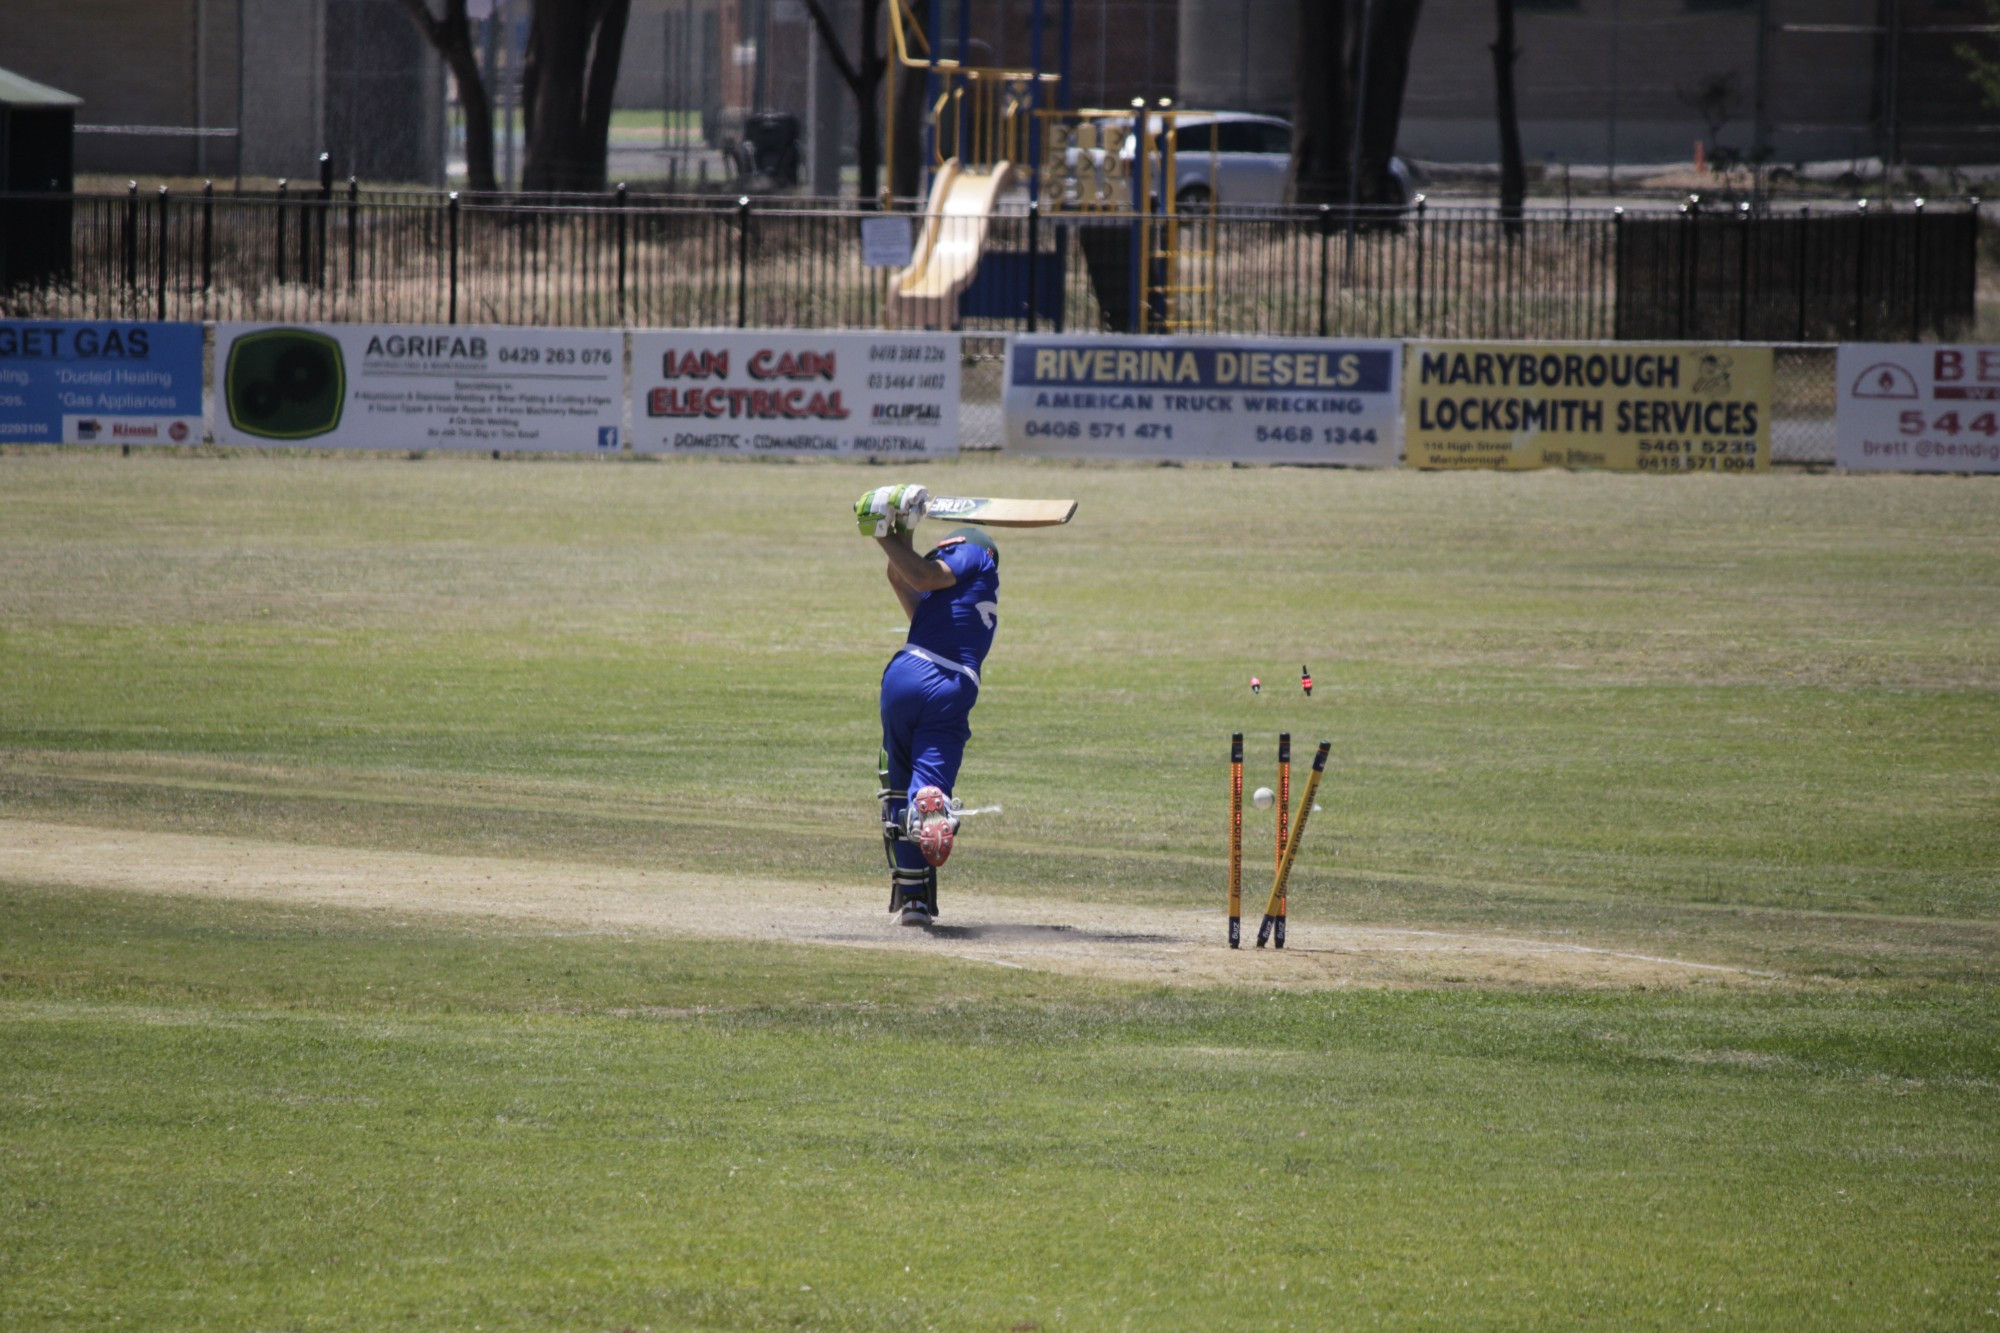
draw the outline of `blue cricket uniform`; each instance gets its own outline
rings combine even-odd
[[[929,555],[949,567],[957,579],[953,587],[921,594],[905,644],[889,662],[882,676],[880,710],[890,792],[888,818],[900,820],[912,792],[932,784],[950,796],[970,734],[969,715],[978,698],[981,670],[997,628],[999,581],[996,555],[970,541],[945,544]],[[908,870],[924,870],[925,862],[912,840],[894,842],[896,864]]]

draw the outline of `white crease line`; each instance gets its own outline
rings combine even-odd
[[[1780,977],[1780,973],[1723,965],[1709,964],[1685,960],[1636,954],[1551,941],[1542,941],[1419,930],[1391,930],[1383,932],[1449,940],[1503,944],[1547,950],[1596,955],[1701,970],[1710,970],[1771,978]]]
[[[1021,964],[998,958],[990,958],[963,952],[951,951],[948,956],[955,956],[965,960],[985,963],[1018,970],[1031,970],[1027,965]]]

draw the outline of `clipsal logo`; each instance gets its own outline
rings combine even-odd
[[[101,432],[101,423],[94,419],[82,419],[78,421],[76,429],[79,442],[87,442],[96,440]]]
[[[910,403],[888,404],[874,405],[872,420],[880,422],[938,424],[941,420],[941,408],[935,403]]]
[[[138,424],[119,421],[112,424],[112,437],[119,439],[140,439],[153,440],[159,438],[160,432],[157,424]]]
[[[189,433],[186,422],[176,420],[169,425],[168,433],[170,438],[176,443],[185,441]]]

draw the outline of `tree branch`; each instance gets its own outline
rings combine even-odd
[[[825,8],[822,0],[804,0],[806,8],[842,79],[858,98],[867,95],[862,82],[862,75],[845,51],[834,31],[831,19]]]

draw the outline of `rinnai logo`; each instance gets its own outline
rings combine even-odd
[[[112,438],[117,439],[132,439],[155,440],[161,437],[159,425],[150,423],[145,424],[117,421],[112,424]]]
[[[873,421],[913,424],[939,424],[941,420],[941,407],[934,403],[901,403],[897,404],[876,404],[873,409]]]

